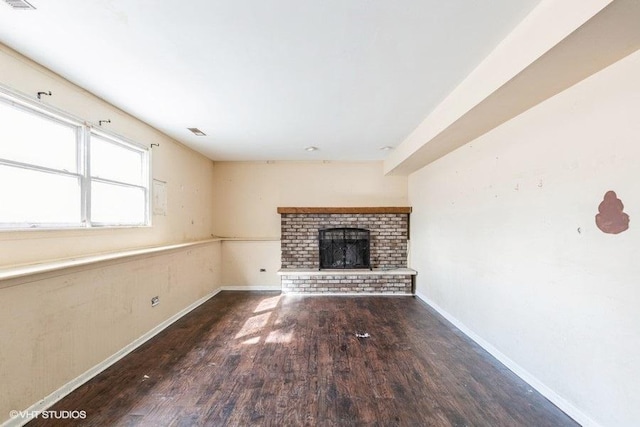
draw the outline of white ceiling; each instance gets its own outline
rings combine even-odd
[[[540,0],[201,0],[182,1],[154,0],[30,0],[37,11],[13,11],[7,4],[0,4],[0,41],[214,160],[382,160],[386,154],[380,147],[399,145],[440,101],[537,5]],[[207,137],[195,137],[185,128],[196,127],[207,133]],[[316,153],[303,150],[306,146],[318,146]]]

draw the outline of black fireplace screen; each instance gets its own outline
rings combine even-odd
[[[371,269],[370,260],[370,235],[369,230],[357,228],[332,228],[319,230],[319,247],[320,269],[356,269],[367,268]]]

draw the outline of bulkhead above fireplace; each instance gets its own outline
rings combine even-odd
[[[319,251],[319,269],[371,269],[370,258],[370,233],[368,229],[357,228],[341,227],[337,228],[320,229],[318,233]]]

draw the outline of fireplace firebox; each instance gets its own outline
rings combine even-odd
[[[319,269],[372,269],[370,262],[370,234],[369,230],[358,228],[330,228],[319,230]]]

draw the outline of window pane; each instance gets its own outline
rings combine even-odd
[[[136,185],[142,185],[143,181],[142,172],[142,153],[121,146],[110,142],[95,135],[91,135],[91,176],[98,177]]]
[[[97,182],[92,182],[91,209],[92,222],[108,224],[145,224],[145,192],[141,189],[103,183]]]
[[[78,178],[47,173],[0,165],[0,223],[40,224],[44,223],[51,224],[81,224],[80,189],[80,183]]]
[[[72,126],[63,124],[0,102],[0,158],[77,173],[76,148],[76,128]]]

